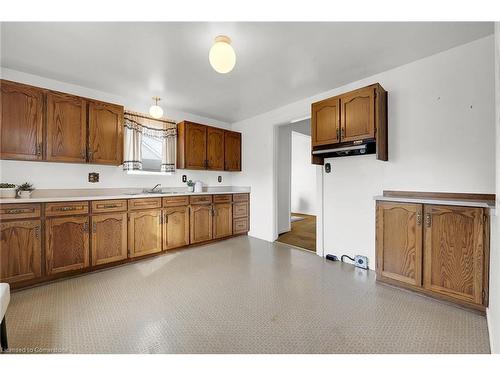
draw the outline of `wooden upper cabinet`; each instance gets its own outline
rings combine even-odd
[[[152,210],[129,212],[128,233],[128,241],[130,253],[130,257],[136,257],[149,254],[157,253],[162,251],[162,234],[161,219],[162,211],[159,209]]]
[[[479,304],[483,304],[483,280],[484,264],[483,223],[484,212],[482,208],[433,205],[425,205],[424,260],[424,287],[429,290],[464,301]]]
[[[375,88],[371,86],[357,90],[342,96],[340,100],[341,106],[341,141],[345,142],[375,138]]]
[[[376,220],[377,224],[376,228],[377,276],[392,279],[404,283],[417,286],[422,286],[422,211],[423,209],[421,204],[382,202],[377,202]]]
[[[92,265],[99,265],[127,259],[127,212],[119,213],[101,214],[92,216]]]
[[[45,229],[46,233],[45,237],[46,267],[47,274],[51,275],[67,271],[85,268],[89,266],[89,216],[69,216],[67,217],[54,217],[46,219]]]
[[[225,147],[224,156],[224,170],[229,171],[241,171],[241,133],[237,132],[230,131],[224,130],[224,149]]]
[[[5,159],[28,160],[42,160],[43,156],[42,144],[43,140],[43,112],[44,90],[38,88],[4,80],[0,80],[1,89],[0,112],[0,158]]]
[[[213,237],[213,209],[211,204],[201,204],[199,205],[191,205],[190,210],[190,243],[196,243],[211,240]]]
[[[340,142],[340,112],[339,107],[340,105],[338,96],[323,101],[312,104],[311,126],[312,138],[312,146],[318,146],[322,145],[335,144]]]
[[[207,152],[206,150],[207,157],[206,168],[212,170],[224,170],[224,130],[222,129],[211,127],[207,127]]]
[[[89,134],[88,159],[89,163],[117,165],[123,164],[123,122],[124,110],[122,106],[99,102],[90,101],[88,105],[89,125]]]
[[[206,169],[207,143],[207,130],[205,125],[197,124],[189,122],[183,122],[183,129],[178,136],[183,136],[182,143],[183,141],[183,148],[179,147],[178,152],[182,150],[183,154],[181,158],[177,158],[180,163],[179,168],[192,169]]]
[[[85,163],[87,159],[86,154],[87,135],[86,126],[86,101],[82,98],[64,93],[47,92],[47,136],[46,143],[47,153],[46,157],[47,161],[79,162]]]
[[[226,237],[232,235],[233,231],[232,226],[233,226],[232,207],[232,203],[215,203],[213,206],[213,238],[219,238]]]
[[[4,222],[0,223],[0,282],[12,283],[22,281],[34,279],[41,276],[41,235],[40,230],[41,224],[41,220],[26,220],[18,221]]]
[[[181,206],[177,207],[172,207],[164,210],[163,249],[167,250],[184,246],[189,245],[189,206]]]

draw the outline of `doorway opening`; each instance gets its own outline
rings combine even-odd
[[[311,163],[311,147],[310,120],[308,119],[296,123],[279,126],[278,131],[278,156],[277,160],[278,174],[277,178],[278,234],[277,242],[283,243],[314,252],[317,250],[317,224],[318,204],[322,203],[317,197],[317,166]]]

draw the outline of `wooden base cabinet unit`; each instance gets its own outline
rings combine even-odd
[[[122,199],[108,199],[89,201],[65,201],[41,203],[0,204],[0,282],[8,282],[13,290],[117,265],[136,261],[140,258],[150,256],[200,243],[209,242],[247,233],[249,228],[249,193],[236,193],[229,194],[171,195],[162,197]]]
[[[377,271],[379,275],[385,278],[392,279],[409,285],[420,286],[422,282],[422,204],[400,203],[385,202],[377,204],[377,210],[376,214],[377,224],[376,230],[377,246]]]
[[[122,213],[116,213],[92,215],[92,265],[94,266],[123,260],[127,258],[127,212]]]
[[[213,209],[211,204],[197,204],[195,205],[191,205],[190,212],[190,241],[192,244],[211,240],[213,237]]]
[[[469,207],[426,204],[400,203],[385,201],[378,201],[376,211],[376,267],[378,280],[395,284],[483,311],[487,305],[488,277],[487,273],[489,261],[488,244],[489,236],[486,224],[488,220],[488,209],[480,207]]]
[[[46,258],[46,271],[48,275],[51,275],[68,271],[81,269],[89,266],[89,216],[66,216],[64,217],[51,217],[46,220],[45,248]]]
[[[8,283],[35,279],[41,276],[41,251],[42,247],[41,238],[41,220],[20,220],[18,221],[9,221],[0,223],[0,281]]]
[[[154,210],[138,211],[129,213],[128,221],[128,233],[129,255],[131,257],[137,257],[154,253],[158,253],[162,251],[162,229],[161,225],[162,221],[162,212],[159,208]]]
[[[189,206],[179,206],[177,207],[172,207],[164,209],[163,230],[163,250],[169,250],[189,245]]]

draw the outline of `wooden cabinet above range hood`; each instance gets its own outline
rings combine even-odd
[[[317,102],[312,104],[311,111],[312,157],[312,164],[324,164],[324,158],[354,155],[375,154],[378,160],[388,161],[387,136],[387,92],[377,83],[372,85]]]

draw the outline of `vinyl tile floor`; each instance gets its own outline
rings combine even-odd
[[[478,314],[403,290],[375,283],[374,272],[354,268],[350,265],[326,261],[313,253],[301,251],[285,245],[244,236],[171,253],[142,261],[13,293],[7,315],[9,342],[12,352],[73,353],[490,353],[486,319]]]

